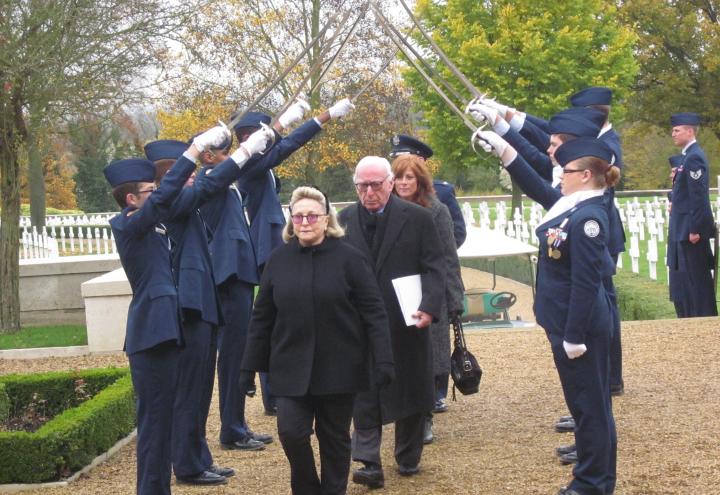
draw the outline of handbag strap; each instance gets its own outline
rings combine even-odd
[[[459,316],[454,316],[452,319],[452,323],[454,334],[454,346],[465,350],[467,349],[464,336],[464,332],[461,321]]]

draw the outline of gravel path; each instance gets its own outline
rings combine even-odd
[[[492,330],[469,334],[466,340],[485,370],[479,395],[459,396],[447,413],[435,416],[436,442],[425,449],[420,475],[405,479],[396,474],[392,457],[392,427],[387,427],[383,455],[386,471],[386,489],[376,493],[399,494],[553,494],[570,479],[570,468],[559,465],[552,451],[556,446],[572,442],[572,435],[554,433],[551,423],[566,412],[558,380],[543,330],[536,328],[528,330]],[[716,494],[720,485],[720,347],[718,318],[624,323],[623,328],[626,394],[614,401],[619,440],[617,494]],[[172,486],[175,494],[289,494],[289,468],[277,440],[262,452],[243,453],[219,450],[216,395],[208,425],[208,437],[218,464],[234,467],[238,473],[226,487],[208,488]],[[27,492],[39,494],[134,494],[134,442],[121,450],[119,454],[67,488]],[[122,354],[89,357],[0,362],[0,373],[120,365],[128,363]],[[273,419],[263,416],[260,398],[248,400],[248,420],[255,431],[277,434]],[[498,286],[519,291],[518,311],[527,320],[528,290],[504,281]],[[367,489],[350,483],[348,494],[367,493]],[[481,280],[487,275],[466,273],[466,286],[473,275]]]

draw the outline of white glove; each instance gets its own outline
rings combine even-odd
[[[500,116],[497,110],[481,103],[474,102],[470,102],[466,108],[466,112],[468,113],[479,122],[486,122],[492,125],[495,132],[502,136],[506,134],[510,128],[510,125],[502,118]]]
[[[511,108],[498,102],[494,99],[482,97],[478,98],[478,102],[482,104],[490,107],[498,111],[501,117],[505,118],[506,115],[509,110],[515,111]]]
[[[231,137],[230,131],[226,125],[221,122],[219,126],[216,126],[204,132],[193,139],[193,144],[201,153],[210,148],[218,147]]]
[[[288,128],[294,123],[302,119],[306,111],[311,109],[310,105],[302,99],[298,99],[298,100],[287,108],[287,109],[278,119],[279,124],[284,128]]]
[[[340,118],[345,116],[355,109],[355,105],[347,98],[343,98],[345,99],[340,100],[333,105],[328,109],[329,114],[332,119]]]
[[[552,171],[552,181],[551,185],[553,188],[557,186],[561,182],[563,175],[563,168],[558,165],[554,165]]]
[[[468,113],[480,123],[488,123],[493,126],[499,117],[498,111],[495,109],[481,103],[476,100],[472,100],[466,107],[465,112]]]
[[[587,346],[584,344],[574,344],[563,340],[563,347],[569,359],[575,359],[581,356],[587,352]]]
[[[263,125],[261,128],[251,134],[245,141],[240,144],[238,148],[231,156],[232,159],[240,166],[241,166],[253,155],[266,149],[268,143],[274,136],[274,132],[268,125]]]
[[[511,128],[517,132],[519,132],[523,128],[526,117],[526,114],[523,112],[516,111],[513,116],[509,123]]]
[[[496,133],[492,131],[484,131],[479,128],[472,136],[471,141],[474,149],[478,145],[486,152],[495,154],[496,156],[501,157],[509,145],[505,140]]]

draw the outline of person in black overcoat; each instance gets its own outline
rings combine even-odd
[[[365,157],[357,164],[354,180],[360,201],[342,210],[338,218],[346,230],[345,240],[371,257],[375,274],[388,314],[396,377],[390,385],[357,395],[354,414],[353,459],[364,463],[364,467],[353,472],[353,481],[373,487],[384,486],[384,475],[381,464],[380,451],[383,424],[395,422],[395,457],[400,475],[411,475],[418,472],[423,446],[425,415],[434,406],[434,388],[432,342],[429,325],[440,317],[444,298],[446,265],[439,237],[429,210],[392,195],[394,181],[389,162],[382,157]],[[421,302],[415,316],[417,323],[408,327],[402,314],[392,280],[401,277],[420,274],[422,290]]]
[[[355,395],[375,385],[386,385],[394,376],[393,358],[385,308],[367,256],[341,239],[343,232],[323,193],[312,187],[299,187],[293,192],[290,203],[290,220],[283,233],[286,244],[278,247],[271,255],[265,267],[254,309],[245,352],[242,361],[243,376],[249,381],[254,371],[267,371],[270,385],[277,398],[277,422],[279,436],[290,465],[292,493],[301,495],[346,493],[351,451],[350,426]],[[321,479],[317,474],[310,439],[314,424],[319,443],[321,463]]]

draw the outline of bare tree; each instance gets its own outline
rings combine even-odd
[[[20,171],[20,156],[32,149],[33,137],[46,132],[60,120],[76,113],[107,113],[108,108],[141,98],[144,89],[157,83],[155,79],[161,73],[168,40],[180,36],[183,24],[200,9],[197,0],[183,0],[171,6],[158,0],[0,0],[0,163],[2,210],[0,229],[0,332],[19,330],[18,249],[19,245]],[[159,67],[151,75],[146,67]]]

